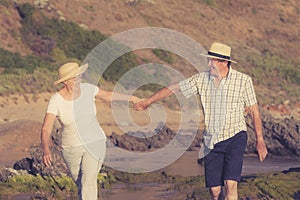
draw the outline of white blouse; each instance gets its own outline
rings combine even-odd
[[[96,116],[96,112],[95,97],[98,92],[98,87],[91,84],[85,83],[80,83],[81,94],[77,99],[69,101],[64,99],[59,93],[55,93],[51,98],[48,105],[47,112],[56,115],[63,128],[62,133],[62,147],[76,146],[95,142],[101,140],[107,139],[103,130],[100,126]]]

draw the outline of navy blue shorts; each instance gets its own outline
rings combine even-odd
[[[246,131],[242,131],[234,136],[224,141],[218,143],[214,145],[214,149],[209,152],[204,158],[205,170],[206,187],[223,186],[224,184],[224,180],[234,180],[240,182],[241,178],[241,174],[243,162],[243,157],[244,153],[247,143],[247,135]]]

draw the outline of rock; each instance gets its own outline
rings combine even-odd
[[[292,117],[288,116],[280,118],[274,118],[269,112],[265,110],[261,110],[261,114],[263,126],[263,131],[266,144],[268,149],[269,155],[280,156],[300,157],[300,121],[295,119]],[[256,153],[256,141],[253,123],[251,119],[247,119],[248,133],[248,145],[245,153]]]
[[[1,167],[0,170],[0,182],[4,182],[8,180],[7,179],[14,176],[23,174],[27,174],[26,172],[22,171],[20,171],[20,172],[16,170],[11,168]]]
[[[36,175],[37,173],[37,171],[33,166],[34,159],[28,158],[24,158],[16,162],[15,163],[13,167],[16,170],[25,170],[29,172],[31,174]]]
[[[177,132],[173,131],[164,125],[159,127],[161,128],[156,130],[156,134],[152,136],[149,134],[141,132],[131,132],[124,135],[118,135],[115,133],[113,133],[108,137],[114,145],[119,147],[125,149],[133,151],[147,151],[153,149],[158,149],[164,147],[172,141],[177,145],[183,146],[189,146],[190,140],[191,142],[192,137],[195,137],[190,148],[189,149],[200,145],[202,138],[202,131],[198,131],[196,138],[193,133],[187,134],[182,134],[176,136]]]
[[[289,168],[288,170],[284,170],[283,173],[287,174],[288,173],[295,172],[300,173],[300,167],[296,168]]]
[[[30,150],[31,158],[25,158],[15,162],[14,167],[15,169],[20,170],[20,169],[25,170],[34,175],[39,174],[43,175],[60,176],[64,175],[69,173],[61,153],[60,142],[59,130],[56,130],[52,135],[52,141],[53,145],[51,146],[52,158],[52,166],[48,167],[45,166],[43,162],[43,154],[42,150],[41,145],[36,145],[31,147]]]

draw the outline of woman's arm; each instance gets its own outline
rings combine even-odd
[[[46,113],[42,127],[41,134],[41,140],[43,151],[43,161],[44,163],[47,167],[51,165],[52,157],[51,158],[50,143],[50,136],[52,132],[53,127],[56,117],[55,115],[50,113]]]
[[[97,95],[96,93],[96,98],[99,99],[106,101],[127,101],[134,102],[138,100],[139,100],[139,98],[135,96],[128,95],[115,92],[103,90],[104,89],[99,88]]]

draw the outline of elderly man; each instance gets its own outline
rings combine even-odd
[[[209,71],[199,73],[187,79],[164,88],[160,90],[147,99],[135,103],[134,107],[137,111],[145,109],[154,102],[169,96],[176,92],[181,91],[186,98],[192,97],[194,95],[199,95],[202,103],[205,117],[205,125],[204,142],[209,153],[204,157],[205,169],[206,186],[210,188],[212,199],[223,199],[222,186],[225,186],[225,199],[229,200],[234,199],[238,199],[237,185],[241,178],[244,151],[247,143],[247,129],[244,117],[244,113],[245,107],[249,110],[255,126],[256,137],[257,141],[256,146],[258,152],[259,160],[263,161],[267,155],[267,149],[263,137],[261,120],[256,98],[251,78],[249,76],[232,69],[231,63],[237,63],[230,58],[231,48],[224,44],[215,42],[211,46],[207,54],[201,56],[208,57],[208,63]]]

